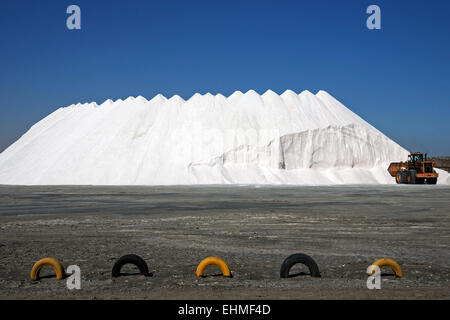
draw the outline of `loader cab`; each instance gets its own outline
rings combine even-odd
[[[428,154],[424,154],[416,152],[417,153],[411,153],[409,156],[409,160],[412,164],[412,167],[419,172],[424,173],[433,173],[434,171],[434,165],[432,160],[428,160],[427,155]]]
[[[415,152],[417,153],[412,153],[408,156],[409,160],[410,161],[415,163],[416,162],[423,162],[424,158],[424,155],[421,153]],[[426,159],[426,154],[425,157]]]

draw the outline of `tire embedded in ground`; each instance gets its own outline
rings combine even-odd
[[[375,266],[379,267],[381,269],[382,267],[389,266],[394,272],[396,276],[400,278],[403,277],[403,272],[400,266],[397,262],[392,259],[388,258],[382,258],[377,260],[369,267]],[[369,275],[373,275],[376,271],[372,268],[371,267],[368,273]]]
[[[299,253],[295,254],[293,254],[286,258],[284,261],[281,266],[280,273],[280,277],[283,278],[287,278],[291,277],[289,274],[290,269],[296,264],[300,263],[306,265],[308,268],[312,277],[320,277],[320,272],[318,266],[314,260],[309,256],[305,254]]]
[[[35,281],[39,279],[39,274],[41,269],[46,266],[49,266],[55,271],[56,275],[56,279],[60,280],[64,278],[65,274],[64,268],[59,260],[56,259],[51,257],[47,257],[39,260],[33,266],[30,275],[31,279]]]
[[[197,268],[196,273],[197,276],[202,277],[205,269],[210,265],[214,265],[218,266],[221,270],[222,271],[222,275],[226,277],[232,277],[231,271],[225,261],[220,258],[216,257],[208,257],[201,261]]]
[[[153,276],[151,275],[153,274],[149,273],[148,267],[146,263],[142,258],[137,255],[133,254],[129,254],[123,256],[117,260],[113,267],[112,272],[112,277],[119,277],[121,274],[121,269],[123,265],[128,264],[132,264],[136,266],[139,270],[142,275],[147,276]]]

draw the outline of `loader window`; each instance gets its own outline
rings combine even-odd
[[[413,155],[413,160],[414,162],[418,161],[422,161],[423,160],[423,156],[421,155]]]

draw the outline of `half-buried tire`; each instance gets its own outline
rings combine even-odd
[[[129,254],[123,256],[117,260],[113,267],[112,272],[112,277],[118,277],[123,274],[121,274],[121,270],[122,266],[127,264],[131,264],[135,265],[144,276],[153,276],[151,275],[153,274],[149,273],[148,267],[145,261],[140,257],[134,254]]]
[[[312,277],[320,277],[320,274],[318,266],[314,260],[309,256],[305,254],[299,253],[291,255],[285,259],[281,266],[280,273],[280,277],[283,278],[287,278],[291,277],[289,274],[290,269],[296,264],[300,263],[306,265],[308,268]]]

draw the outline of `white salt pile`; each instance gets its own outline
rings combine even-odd
[[[159,94],[149,101],[142,97],[106,101],[100,105],[93,103],[73,105],[59,109],[37,123],[17,141],[0,154],[0,184],[79,184],[112,185],[221,184],[358,184],[396,183],[387,171],[388,163],[407,159],[408,152],[322,90],[315,95],[308,91],[297,94],[289,90],[279,95],[270,90],[261,95],[251,90],[244,94],[237,91],[227,98],[222,95],[196,94],[186,101],[176,95],[168,99]],[[449,174],[439,169],[440,176],[438,183],[450,183]]]

